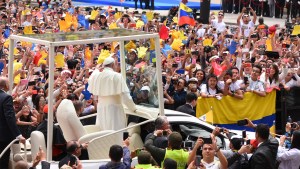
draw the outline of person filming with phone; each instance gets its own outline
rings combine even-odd
[[[270,169],[275,169],[276,158],[278,150],[278,146],[279,144],[277,140],[270,135],[270,130],[268,125],[264,124],[260,124],[256,125],[252,123],[252,121],[246,118],[246,119],[240,121],[246,121],[245,126],[255,129],[255,137],[258,144],[258,146],[256,150],[253,154],[249,161],[250,168],[253,169],[261,168]],[[243,123],[237,122],[241,124],[240,125]]]
[[[202,154],[203,159],[201,160],[200,167],[200,169],[202,165],[207,169],[227,169],[228,163],[226,158],[220,149],[221,148],[217,146],[217,142],[216,137],[220,132],[220,128],[216,127],[216,128],[211,135],[210,138],[200,139],[205,141],[203,141],[202,152],[201,156]],[[215,158],[215,154],[218,158],[219,160],[218,162]]]
[[[183,169],[188,165],[195,159],[198,148],[203,145],[203,141],[200,137],[196,142],[194,147],[191,152],[186,151],[186,150],[181,148],[182,142],[183,142],[181,134],[177,132],[173,132],[169,134],[168,139],[168,147],[165,149],[159,148],[153,145],[155,138],[160,136],[163,134],[163,130],[156,130],[152,136],[146,141],[145,146],[146,150],[150,152],[150,153],[158,164],[162,166],[164,166],[164,161],[167,157],[168,158],[175,160],[177,163],[177,169]]]

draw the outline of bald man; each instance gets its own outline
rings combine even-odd
[[[9,89],[9,82],[7,78],[5,77],[0,77],[0,152],[2,152],[10,142],[14,140],[14,139],[18,139],[24,144],[26,140],[25,139],[21,134],[16,124],[16,119],[14,110],[13,105],[13,97],[6,93]],[[3,169],[8,169],[10,150],[9,148],[0,160],[0,168]]]

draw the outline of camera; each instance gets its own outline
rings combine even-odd
[[[205,46],[204,48],[204,52],[207,53],[211,52],[211,47],[209,46]]]

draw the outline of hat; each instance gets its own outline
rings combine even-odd
[[[145,90],[143,91],[148,90],[146,91],[150,92],[150,87],[148,86],[143,86],[140,90],[142,91]]]
[[[111,64],[115,62],[114,57],[113,59],[110,55],[110,57],[108,57],[104,60],[103,65],[104,66]]]
[[[130,52],[133,52],[137,54],[137,51],[134,49],[130,49]]]
[[[48,105],[45,105],[43,108],[43,111],[46,115],[48,112]]]
[[[61,76],[62,75],[66,73],[72,74],[70,70],[64,70],[61,72]]]
[[[106,18],[106,15],[105,14],[101,14],[100,17],[101,18]]]
[[[215,59],[218,59],[220,57],[216,55],[214,56],[213,56],[209,59],[209,63],[210,62]]]
[[[198,82],[198,79],[194,77],[192,78],[191,78],[187,81],[190,82]]]

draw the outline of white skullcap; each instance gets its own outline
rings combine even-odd
[[[148,90],[146,91],[150,92],[150,87],[148,86],[144,86],[139,90],[143,91],[144,90]]]
[[[108,57],[104,60],[103,65],[103,66],[110,65],[108,64],[114,63],[115,59],[114,61],[114,58],[110,57]]]

